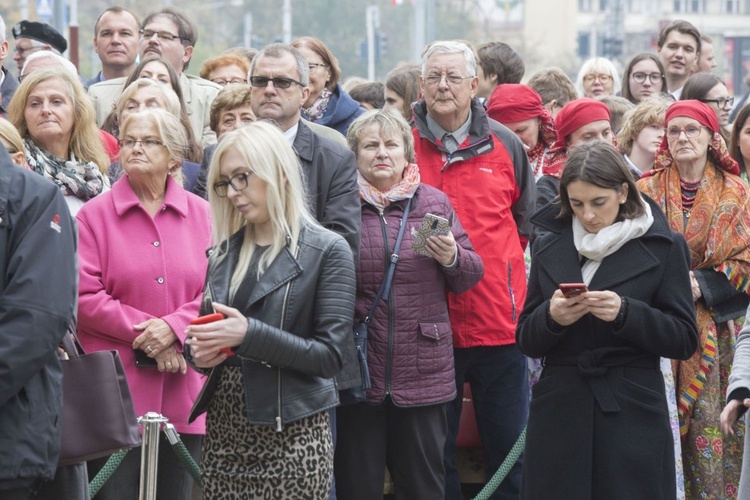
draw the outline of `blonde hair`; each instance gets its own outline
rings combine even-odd
[[[653,124],[657,124],[664,126],[665,113],[667,109],[672,101],[662,97],[649,97],[641,101],[636,107],[629,111],[624,115],[621,129],[617,135],[618,148],[625,154],[630,155],[632,150],[633,143],[641,132],[647,127]]]
[[[380,135],[384,137],[400,137],[403,142],[404,152],[406,160],[412,164],[415,160],[414,140],[411,129],[401,113],[394,109],[388,108],[367,111],[361,115],[350,125],[347,135],[347,140],[349,148],[358,156],[359,142],[367,131],[372,125],[377,125],[380,130]]]
[[[167,149],[170,159],[177,162],[178,167],[168,172],[180,186],[184,186],[184,177],[182,171],[182,162],[188,150],[187,135],[178,117],[168,111],[161,108],[153,108],[147,110],[136,112],[127,116],[120,129],[120,140],[124,139],[127,133],[129,127],[138,122],[147,122],[152,124],[156,127],[159,138]]]
[[[16,128],[7,120],[0,117],[0,140],[6,148],[10,154],[21,152],[25,153],[25,147],[22,138]]]
[[[318,225],[309,211],[301,175],[301,169],[296,155],[280,130],[272,124],[262,121],[257,121],[247,126],[227,133],[222,137],[211,161],[207,180],[208,194],[214,225],[214,237],[217,249],[212,258],[223,259],[226,253],[230,236],[244,228],[244,239],[237,266],[231,278],[230,297],[234,294],[247,272],[256,246],[254,225],[248,222],[227,197],[219,197],[212,188],[220,178],[220,166],[225,154],[231,150],[239,154],[257,178],[265,182],[269,216],[273,231],[273,242],[261,255],[258,266],[258,277],[288,245],[290,253],[296,252],[301,229],[307,225]]]
[[[69,153],[75,156],[78,161],[91,162],[96,163],[102,173],[106,174],[110,161],[99,133],[96,123],[96,116],[94,106],[77,76],[70,75],[68,71],[58,68],[49,68],[34,71],[24,78],[17,89],[9,106],[8,113],[9,119],[23,138],[31,137],[25,117],[25,110],[27,101],[31,93],[39,84],[48,80],[58,79],[63,83],[68,96],[72,101],[74,113],[72,130],[68,147]]]
[[[124,89],[117,101],[115,107],[115,112],[118,124],[126,104],[138,91],[144,88],[151,88],[161,95],[165,104],[165,110],[179,118],[181,111],[181,107],[179,99],[176,93],[168,86],[146,78],[142,78],[134,81]]]

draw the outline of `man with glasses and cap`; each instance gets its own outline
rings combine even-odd
[[[68,45],[66,40],[61,34],[48,24],[44,23],[28,21],[25,20],[18,23],[13,27],[12,32],[15,40],[16,40],[13,59],[16,62],[19,73],[19,75],[27,56],[39,50],[50,50],[59,55],[66,51]]]
[[[221,87],[207,80],[185,73],[191,60],[198,33],[196,27],[184,14],[173,8],[168,7],[147,16],[141,25],[140,33],[139,54],[141,59],[151,55],[161,56],[168,61],[179,76],[184,102],[195,136],[204,147],[217,142],[215,133],[210,129],[210,106]],[[101,126],[113,107],[123,90],[126,77],[121,77],[94,84],[89,89],[89,95],[93,98],[97,114],[97,123]]]

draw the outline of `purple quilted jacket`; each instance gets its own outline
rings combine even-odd
[[[414,196],[400,250],[389,301],[381,301],[374,313],[368,329],[368,358],[372,387],[367,394],[368,403],[381,403],[388,393],[398,406],[434,404],[451,400],[456,396],[452,334],[445,295],[447,290],[460,295],[478,283],[483,275],[483,263],[473,248],[446,195],[433,187],[421,183]],[[376,207],[363,202],[360,257],[357,273],[357,294],[355,321],[362,321],[372,303],[383,280],[398,232],[406,200],[390,205],[381,217]],[[425,257],[413,251],[411,228],[417,228],[427,212],[453,221],[452,230],[458,246],[458,261],[455,269],[446,268],[430,257]]]

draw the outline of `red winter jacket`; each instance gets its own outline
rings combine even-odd
[[[482,261],[473,249],[445,194],[432,187],[421,184],[415,193],[410,210],[388,301],[381,300],[370,322],[368,332],[368,358],[372,387],[367,394],[368,403],[381,403],[388,393],[398,406],[434,404],[453,400],[456,394],[451,330],[446,300],[446,290],[459,295],[480,281],[483,271]],[[382,215],[371,204],[363,203],[360,256],[357,272],[357,293],[355,321],[362,321],[373,302],[386,272],[401,223],[406,200],[390,205]],[[452,231],[458,245],[458,259],[456,268],[445,268],[432,258],[420,255],[413,251],[411,229],[417,228],[427,212],[453,221]]]
[[[449,155],[427,126],[425,101],[421,100],[414,106],[415,124],[413,131],[415,146],[422,182],[437,187],[448,196],[485,266],[484,278],[476,287],[461,296],[449,294],[448,301],[455,347],[495,346],[515,343],[515,330],[518,316],[523,308],[527,287],[523,251],[532,230],[530,219],[535,209],[536,190],[533,173],[522,143],[518,137],[502,125],[488,118],[480,102],[473,98],[469,137],[454,154]]]

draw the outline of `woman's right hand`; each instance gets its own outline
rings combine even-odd
[[[223,362],[228,356],[222,352],[222,349],[233,348],[242,344],[248,329],[248,320],[239,310],[219,303],[212,303],[214,311],[223,314],[226,319],[200,325],[190,325],[186,331],[187,338],[185,342],[190,346],[192,357],[196,366],[200,368],[210,368]]]
[[[722,432],[726,435],[734,435],[734,431],[733,427],[739,418],[740,414],[740,410],[744,407],[750,408],[750,397],[743,400],[734,399],[729,401],[721,413],[720,418],[720,427]]]
[[[165,372],[174,373],[179,372],[186,375],[187,369],[187,365],[184,356],[176,350],[174,343],[158,353],[155,357],[157,363],[157,367],[160,372]]]
[[[588,312],[588,306],[583,301],[583,295],[565,298],[561,290],[557,289],[550,300],[550,315],[555,322],[562,326],[569,326],[577,321]]]

